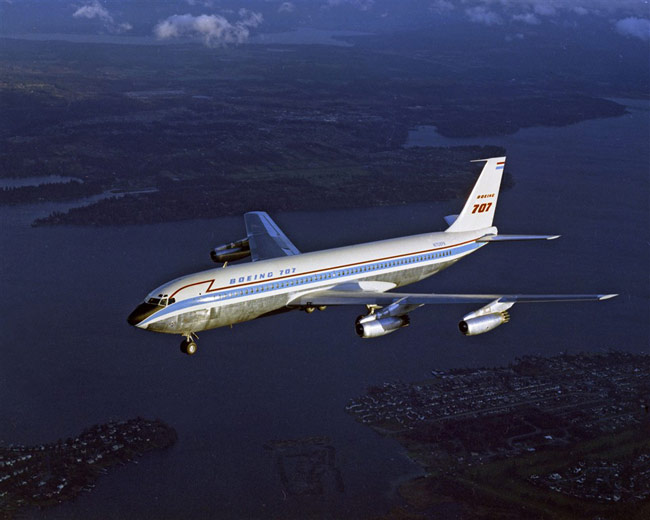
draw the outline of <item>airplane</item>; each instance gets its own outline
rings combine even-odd
[[[393,292],[396,288],[430,277],[490,243],[526,240],[554,240],[560,235],[503,235],[492,225],[506,157],[495,157],[476,161],[485,164],[460,214],[444,217],[449,227],[445,230],[313,252],[301,253],[280,229],[267,213],[256,211],[244,214],[247,237],[215,248],[210,252],[212,260],[223,266],[177,278],[154,289],[128,317],[128,324],[150,331],[182,335],[181,352],[192,356],[197,350],[197,332],[247,321],[289,310],[301,309],[309,313],[327,306],[350,305],[366,306],[367,312],[356,319],[355,331],[362,338],[376,338],[396,331],[410,324],[410,312],[426,304],[486,304],[479,309],[465,315],[458,325],[461,333],[467,336],[482,334],[510,321],[508,310],[516,303],[571,301],[598,301],[613,298],[618,294],[428,294]],[[228,264],[250,257],[251,263]]]

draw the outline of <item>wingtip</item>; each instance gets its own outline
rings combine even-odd
[[[611,299],[616,297],[620,294],[607,294],[605,295],[600,295],[599,298],[600,301]]]

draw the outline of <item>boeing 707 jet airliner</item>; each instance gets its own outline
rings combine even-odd
[[[509,321],[508,311],[515,303],[604,300],[617,294],[425,294],[392,292],[396,288],[419,281],[435,274],[491,242],[558,238],[558,235],[502,235],[492,226],[506,157],[483,159],[485,165],[460,214],[446,217],[447,230],[301,254],[266,212],[249,212],[244,215],[247,234],[245,238],[211,250],[211,258],[224,266],[177,278],[154,289],[127,319],[130,324],[150,331],[183,335],[181,351],[192,356],[197,350],[196,332],[242,322],[285,310],[300,309],[310,312],[333,305],[365,305],[368,312],[356,319],[356,333],[363,338],[373,338],[388,334],[408,325],[410,312],[426,304],[486,304],[480,309],[465,315],[459,324],[460,331],[467,336],[485,333]],[[235,265],[227,263],[250,257],[252,262]]]

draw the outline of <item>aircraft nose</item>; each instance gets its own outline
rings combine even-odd
[[[148,317],[157,311],[160,307],[156,305],[146,303],[142,303],[136,307],[132,313],[128,316],[127,321],[130,325],[135,326],[139,326],[140,323]]]

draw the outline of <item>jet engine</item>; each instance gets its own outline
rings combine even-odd
[[[251,255],[249,239],[245,238],[240,240],[219,246],[210,251],[211,259],[216,263],[224,263],[239,260],[247,257]]]
[[[481,334],[491,331],[500,325],[506,323],[510,320],[508,310],[515,302],[502,302],[497,299],[484,307],[472,313],[465,315],[459,323],[459,330],[463,335],[470,336]]]
[[[469,336],[481,334],[492,330],[498,326],[509,321],[509,315],[506,311],[501,313],[494,313],[481,316],[460,321],[459,328],[462,334]]]
[[[363,315],[358,317],[355,323],[355,329],[357,334],[362,338],[370,338],[379,337],[390,333],[409,325],[410,319],[408,315],[396,316],[389,316],[380,318],[375,315]]]

